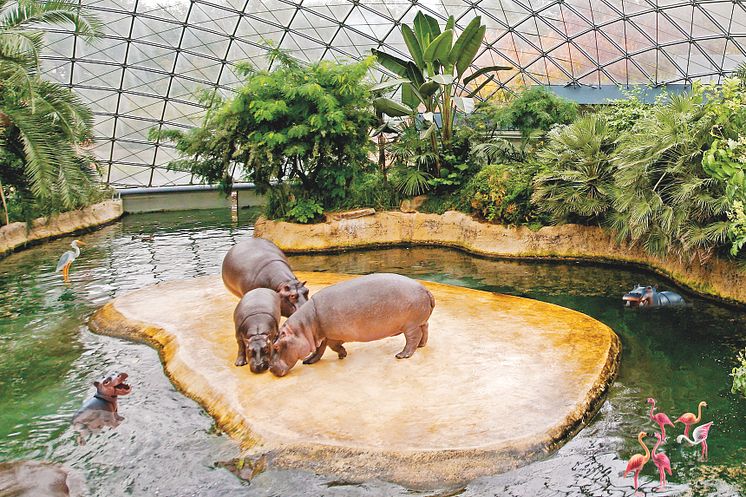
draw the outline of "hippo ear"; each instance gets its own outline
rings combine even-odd
[[[99,381],[95,381],[94,380],[93,385],[98,388],[100,386],[100,382]]]
[[[272,347],[275,352],[279,352],[280,350],[280,346],[278,341],[277,341],[272,344]]]
[[[305,287],[307,282],[308,281],[303,281],[301,284],[301,286]]]

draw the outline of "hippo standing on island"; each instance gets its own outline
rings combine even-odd
[[[280,297],[278,293],[268,288],[257,288],[246,293],[240,301],[234,312],[235,333],[238,346],[238,353],[235,366],[243,366],[247,364],[247,359],[252,373],[261,373],[268,370],[272,344],[277,337],[280,318]]]
[[[281,326],[269,370],[277,376],[285,376],[299,360],[305,358],[304,364],[313,364],[321,358],[327,346],[338,353],[340,360],[347,355],[343,342],[366,342],[404,334],[406,341],[405,348],[395,356],[403,359],[412,356],[417,347],[425,347],[428,337],[428,320],[435,306],[434,296],[421,284],[410,278],[396,274],[381,273],[363,276],[329,286],[318,292]]]
[[[268,288],[276,291],[281,296],[281,316],[290,316],[308,300],[308,289],[295,276],[284,253],[272,242],[261,238],[253,238],[237,244],[229,250],[223,261],[222,268],[222,279],[227,289],[236,296],[242,297],[248,292],[257,288]]]
[[[669,291],[658,292],[656,288],[647,285],[647,287],[637,284],[635,288],[623,296],[623,300],[626,302],[626,306],[633,307],[648,307],[675,306],[686,305],[683,297],[675,292]]]

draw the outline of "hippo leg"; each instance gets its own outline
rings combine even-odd
[[[422,332],[422,337],[419,342],[418,347],[420,348],[426,346],[428,339],[429,332],[428,331],[429,327],[428,322],[425,322],[424,324],[420,326],[420,328]]]
[[[238,352],[237,357],[235,362],[235,366],[239,367],[247,365],[246,352],[246,346],[244,341],[242,337],[238,336],[237,335]]]
[[[327,340],[328,339],[324,338],[314,353],[309,356],[303,360],[303,364],[313,364],[319,361],[323,355],[326,349],[327,345]]]
[[[329,340],[328,345],[333,351],[337,352],[338,356],[339,359],[343,359],[347,356],[347,352],[345,348],[342,346],[343,342],[339,341],[335,341]]]
[[[417,326],[404,332],[404,334],[406,341],[404,349],[400,353],[396,354],[396,358],[400,359],[405,358],[411,357],[421,341],[423,336],[423,331],[421,326]]]

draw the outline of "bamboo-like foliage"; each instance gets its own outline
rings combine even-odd
[[[44,41],[42,28],[52,25],[59,26],[72,25],[79,36],[91,40],[99,33],[101,24],[95,17],[85,14],[75,2],[55,0],[49,2],[0,0],[0,147],[18,150],[23,156],[27,185],[18,185],[22,188],[28,187],[39,203],[59,203],[62,208],[72,208],[84,203],[90,189],[95,160],[80,148],[92,138],[93,117],[89,109],[73,92],[58,84],[42,80],[39,74],[39,57]]]

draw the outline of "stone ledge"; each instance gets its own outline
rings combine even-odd
[[[53,216],[38,218],[33,221],[30,230],[24,222],[17,222],[0,227],[0,257],[31,243],[47,239],[54,238],[72,233],[110,223],[120,218],[123,214],[122,200],[108,200],[78,210],[61,213]]]
[[[254,376],[248,369],[233,366],[236,349],[231,316],[237,299],[224,289],[219,275],[158,284],[118,297],[95,313],[88,324],[96,332],[148,342],[159,349],[166,373],[180,389],[203,405],[225,431],[239,440],[251,454],[268,454],[271,467],[300,468],[356,482],[379,478],[417,488],[440,487],[506,471],[545,456],[581,428],[596,413],[618,369],[621,342],[609,327],[579,312],[532,300],[423,281],[436,297],[436,307],[430,320],[430,341],[410,359],[401,362],[392,356],[403,346],[401,336],[363,344],[346,344],[350,356],[341,362],[329,351],[319,363],[311,366],[297,365],[287,377],[277,378],[268,373]],[[352,276],[329,273],[298,273],[312,292]]]
[[[733,303],[746,304],[746,271],[741,271],[735,264],[714,257],[702,265],[650,256],[640,249],[618,244],[610,233],[598,227],[567,224],[543,227],[536,232],[524,227],[511,227],[480,222],[464,213],[449,211],[441,215],[389,211],[358,219],[334,221],[310,225],[305,225],[260,219],[255,224],[255,235],[271,240],[286,252],[307,252],[406,244],[447,246],[459,248],[475,254],[497,257],[516,258],[572,259],[630,263],[651,269],[696,292]]]

